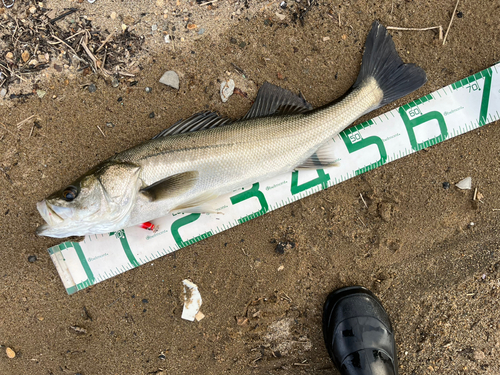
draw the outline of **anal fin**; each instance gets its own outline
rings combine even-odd
[[[336,158],[333,152],[333,147],[328,143],[321,147],[303,163],[296,167],[296,169],[304,168],[305,169],[317,169],[334,166],[338,165],[338,158]]]
[[[218,213],[215,208],[210,205],[210,201],[215,199],[220,195],[217,193],[212,191],[208,191],[188,201],[183,203],[176,207],[171,210],[174,211],[178,211],[196,213]]]

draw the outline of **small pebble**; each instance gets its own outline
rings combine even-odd
[[[450,188],[450,183],[448,182],[443,182],[443,183],[442,185],[445,190],[446,188],[446,190]]]
[[[155,32],[158,28],[157,24],[154,24],[151,26],[152,32]]]
[[[91,84],[88,86],[88,90],[91,94],[92,93],[96,92],[97,88],[95,84]]]
[[[282,9],[286,9],[287,8],[287,4],[286,1],[282,1],[280,4],[280,6]]]
[[[178,90],[179,88],[179,77],[177,73],[173,71],[166,71],[160,79],[159,82],[166,85]]]
[[[163,353],[159,355],[158,358],[161,360],[166,360],[166,357]]]
[[[278,19],[283,20],[287,17],[286,16],[277,12],[275,14]]]
[[[152,111],[149,115],[149,119],[150,117],[151,119],[155,117],[155,113],[153,112]]]
[[[285,241],[287,242],[279,242],[276,247],[275,250],[276,253],[281,255],[285,253],[285,250],[289,250],[295,248],[295,243],[290,241]]]
[[[14,350],[9,347],[6,348],[6,353],[8,357],[8,358],[12,359],[15,358],[16,354]]]
[[[113,128],[116,126],[111,122],[107,122],[106,125],[108,128]]]
[[[112,13],[111,11],[110,17],[113,21],[114,20],[117,18],[117,13],[113,11]]]
[[[165,35],[164,39],[167,44],[171,42],[170,37],[170,35],[168,34],[166,35]]]
[[[119,86],[120,82],[117,78],[114,78],[111,83],[111,84],[113,88],[117,88]]]
[[[460,11],[458,12],[457,13],[457,18],[462,18],[463,17],[463,13]]]
[[[32,255],[28,256],[28,261],[31,263],[33,263],[37,261],[37,259],[36,255]]]
[[[197,311],[199,312],[195,315],[195,319],[198,321],[202,321],[200,320],[204,319],[205,315],[200,311]]]
[[[204,34],[205,30],[204,28],[200,28],[200,30],[198,32],[199,36],[200,35]]]
[[[233,93],[234,91],[235,85],[234,80],[230,79],[226,82],[227,81],[223,81],[221,84],[220,90],[220,94],[222,102],[226,102]]]
[[[36,92],[39,98],[42,98],[46,95],[46,91],[42,90],[38,89],[40,90],[36,90]]]
[[[0,90],[0,97],[2,98],[6,96],[7,92],[8,91],[4,88]]]
[[[118,102],[122,102],[123,100],[122,96],[121,98],[120,96],[117,100]]]
[[[145,90],[146,93],[151,93],[152,92],[152,88],[150,87],[146,87]]]
[[[456,187],[462,190],[470,190],[471,188],[471,184],[472,182],[471,177],[467,177],[455,184]]]

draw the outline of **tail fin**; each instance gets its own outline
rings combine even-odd
[[[372,77],[376,80],[378,85],[383,92],[383,98],[381,102],[377,107],[381,107],[410,93],[422,86],[427,80],[424,70],[413,64],[404,64],[396,51],[394,42],[384,26],[375,21],[365,43],[365,50],[363,55],[361,69],[353,88],[360,86],[367,78]]]

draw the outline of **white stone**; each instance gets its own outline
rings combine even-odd
[[[227,81],[223,81],[221,84],[220,91],[222,102],[227,102],[227,101],[232,94],[233,94],[235,86],[234,82],[231,78]]]
[[[472,183],[471,177],[467,177],[455,184],[456,187],[462,190],[470,190],[472,186],[471,187]]]
[[[179,88],[179,77],[177,73],[173,71],[166,71],[160,79],[159,82],[166,85],[178,90]]]
[[[286,16],[280,13],[276,12],[275,14],[278,19],[283,20],[287,17]]]

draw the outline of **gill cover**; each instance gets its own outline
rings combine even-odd
[[[36,230],[38,235],[57,237],[104,233],[113,230],[121,229],[125,223],[132,209],[140,186],[139,175],[140,167],[134,164],[126,163],[104,162],[93,169],[67,187],[53,194],[43,201],[37,204],[38,211],[46,222]],[[68,198],[68,191],[72,193]]]

